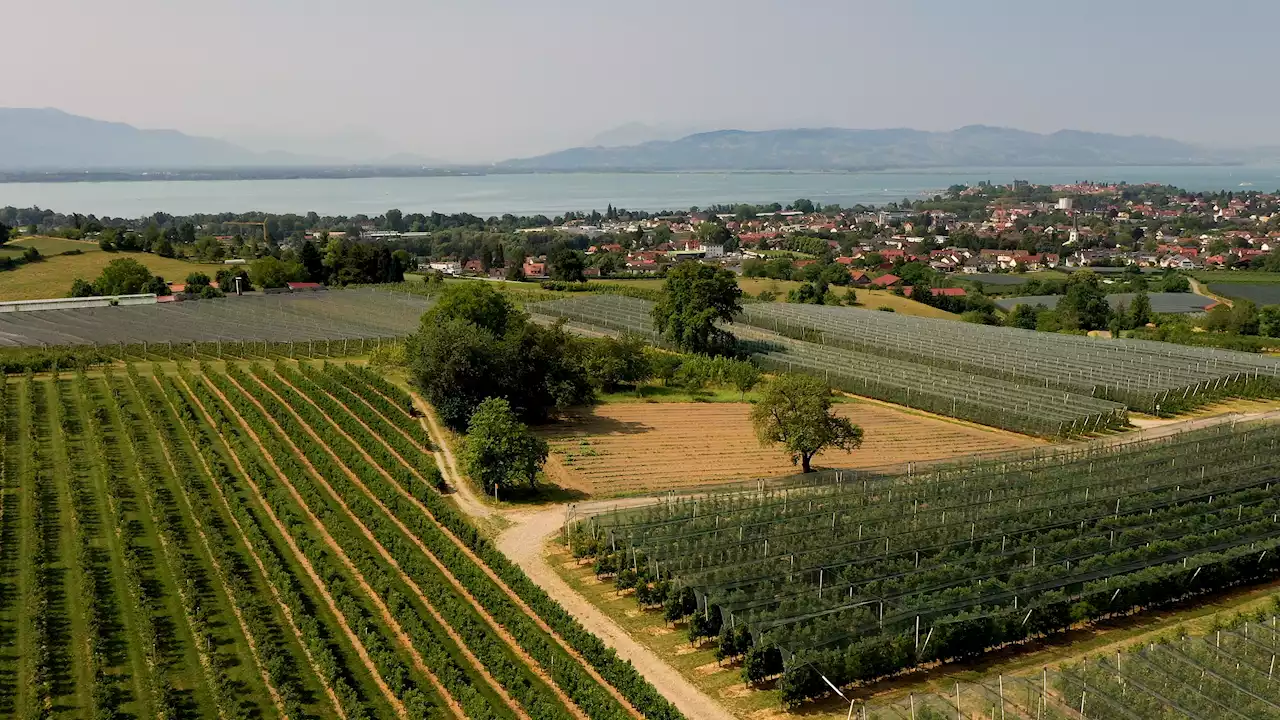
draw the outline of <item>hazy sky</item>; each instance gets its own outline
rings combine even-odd
[[[1272,0],[1104,0],[887,0],[213,0],[0,0],[6,70],[0,86],[0,106],[57,108],[93,117],[269,144],[320,137],[339,153],[397,149],[454,161],[493,160],[583,144],[598,133],[631,121],[679,127],[760,129],[801,126],[952,128],[976,122],[1050,132],[1061,128],[1161,135],[1210,144],[1274,144],[1280,101],[1272,82],[1280,4]]]

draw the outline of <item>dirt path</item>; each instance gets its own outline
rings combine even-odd
[[[292,611],[283,600],[277,587],[269,580],[270,576],[255,547],[243,530],[219,484],[213,480],[213,474],[204,455],[197,451],[196,455],[210,480],[210,485],[221,502],[232,525],[243,543],[280,610],[317,679],[325,691],[335,712],[343,720],[347,718],[346,712],[333,689],[320,669],[295,620]],[[165,391],[158,378],[153,377],[170,410],[181,424],[181,416],[177,411],[172,398]],[[194,439],[189,429],[187,437]]]
[[[546,538],[561,529],[568,505],[560,504],[534,511],[504,514],[505,518],[517,523],[496,538],[497,547],[527,574],[531,580],[557,601],[586,629],[594,634],[626,660],[669,701],[692,720],[734,720],[734,716],[712,698],[701,691],[655,654],[634,640],[623,629],[568,586],[545,561],[542,551]],[[468,482],[458,472],[451,452],[429,406],[415,393],[411,393],[414,403],[424,415],[424,421],[434,443],[439,449],[436,458],[440,471],[448,482],[461,490]],[[581,505],[587,511],[655,502],[653,497]],[[472,507],[482,508],[484,517],[492,516],[493,510],[479,502],[472,493],[470,502],[460,502],[461,509],[470,516]],[[587,665],[594,677],[617,696],[617,691]],[[531,617],[538,617],[520,600],[521,604]],[[570,650],[576,658],[583,659],[574,651]],[[564,645],[558,635],[551,634]],[[621,699],[626,708],[632,707]]]
[[[734,716],[712,698],[701,691],[653,652],[636,641],[621,627],[564,582],[547,563],[543,554],[543,548],[547,538],[562,529],[566,508],[564,504],[528,513],[508,515],[517,524],[501,534],[497,540],[498,548],[523,569],[532,580],[557,601],[587,629],[616,651],[621,658],[632,663],[636,670],[658,689],[662,695],[688,717],[694,720],[733,720]],[[652,497],[578,505],[580,512],[653,503]]]
[[[447,436],[439,424],[432,407],[415,392],[409,391],[412,401],[422,414],[421,422],[438,449],[437,463],[441,472],[445,479],[455,491],[454,499],[466,515],[475,518],[488,518],[494,514],[494,510],[479,499],[467,478],[459,471],[455,458],[446,440]]]
[[[1210,291],[1207,286],[1201,283],[1195,278],[1188,275],[1189,284],[1193,293],[1199,295],[1209,298],[1228,307],[1232,307],[1234,303],[1230,299],[1217,295]]]
[[[377,685],[398,716],[404,720],[409,720],[409,715],[403,703],[387,684],[357,634],[353,631],[309,559],[303,553],[269,504],[258,486],[241,462],[236,452],[232,451],[230,455],[268,517],[288,545],[296,560],[303,568],[339,624],[342,631]],[[260,440],[247,422],[238,413],[230,412],[240,427],[255,445],[261,446]],[[182,381],[195,401],[206,421],[213,427],[217,427],[208,411],[183,377]],[[216,386],[209,384],[208,388],[216,395],[224,407],[231,408],[229,400]],[[264,452],[264,458],[277,474],[284,475],[273,459]]]

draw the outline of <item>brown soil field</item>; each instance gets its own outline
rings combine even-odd
[[[552,447],[545,471],[559,485],[597,496],[632,494],[791,474],[797,471],[781,446],[761,448],[749,419],[749,403],[632,403],[600,406],[573,414],[542,432]],[[921,415],[870,402],[850,402],[837,405],[837,412],[861,426],[866,431],[863,446],[852,453],[827,452],[814,459],[815,466],[865,468],[1019,449],[1042,443],[1035,439]]]

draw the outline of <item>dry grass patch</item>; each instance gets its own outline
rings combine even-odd
[[[546,470],[556,483],[593,495],[632,494],[791,474],[797,470],[780,446],[761,448],[749,420],[749,403],[642,403],[598,406],[573,415],[543,431],[553,447]],[[862,449],[849,454],[838,451],[817,456],[815,465],[862,468],[1019,449],[1040,443],[1034,439],[929,417],[870,402],[850,402],[837,405],[837,412],[862,426],[867,435]]]

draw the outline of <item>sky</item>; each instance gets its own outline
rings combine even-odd
[[[96,118],[230,139],[251,147],[370,157],[402,152],[450,162],[487,162],[587,144],[600,133],[634,122],[674,130],[816,127],[951,129],[977,123],[1047,132],[1063,128],[1164,136],[1214,146],[1273,144],[1280,97],[1269,85],[1280,5],[1272,0],[1124,0],[1059,2],[1002,0],[533,0],[2,0],[0,25],[6,26],[0,107],[51,107]]]

